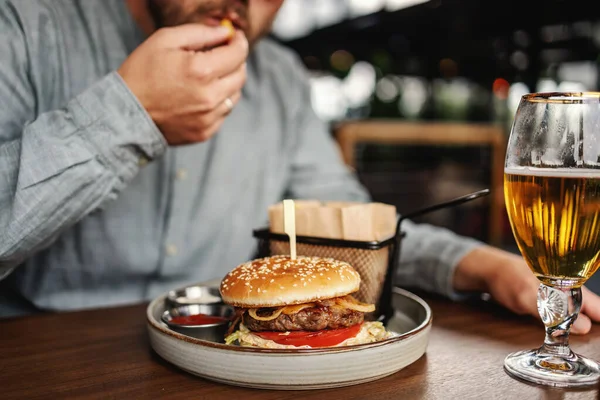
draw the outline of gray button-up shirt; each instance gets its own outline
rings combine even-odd
[[[167,290],[194,282],[222,277],[231,268],[253,256],[256,243],[251,230],[267,225],[267,207],[285,197],[319,199],[368,200],[368,195],[342,161],[327,128],[311,110],[308,78],[295,54],[266,38],[255,47],[248,61],[248,78],[241,100],[215,137],[205,143],[169,148],[155,125],[115,71],[144,38],[122,0],[0,0],[0,277],[0,316],[39,309],[61,310],[131,303],[149,299]],[[452,274],[457,261],[478,242],[430,226],[407,224],[398,282],[450,295]]]

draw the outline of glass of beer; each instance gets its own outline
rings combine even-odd
[[[538,292],[537,307],[546,331],[545,339],[540,348],[516,352],[507,356],[504,364],[506,372],[518,378],[539,384],[562,387],[577,387],[597,384],[600,377],[600,368],[597,362],[572,352],[568,342],[570,327],[577,317],[582,301],[581,287],[600,267],[600,93],[585,92],[581,93],[534,93],[523,96],[519,104],[509,137],[505,165],[504,191],[506,207],[514,236],[521,253],[532,271],[541,283]]]

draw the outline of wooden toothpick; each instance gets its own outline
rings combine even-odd
[[[295,205],[293,200],[287,199],[283,201],[284,211],[284,232],[288,235],[289,239],[290,249],[290,255],[292,260],[296,260],[296,239],[295,216]]]

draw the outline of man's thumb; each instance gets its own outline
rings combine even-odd
[[[571,333],[576,334],[582,335],[583,334],[587,334],[591,329],[592,324],[590,319],[584,314],[579,314],[577,318],[573,324],[571,328]]]
[[[225,42],[230,38],[231,32],[229,28],[222,26],[212,27],[197,23],[191,23],[173,27],[163,28],[163,31],[161,40],[165,42],[168,47],[197,51],[213,47]]]

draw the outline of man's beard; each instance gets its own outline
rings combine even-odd
[[[178,0],[147,0],[148,7],[157,29],[164,27],[176,26],[187,23],[202,22],[203,18],[215,15],[221,15],[226,16],[232,14],[236,14],[238,23],[236,29],[242,29],[247,37],[250,31],[248,16],[248,1],[214,0],[206,0],[200,1],[187,11],[182,9]]]

